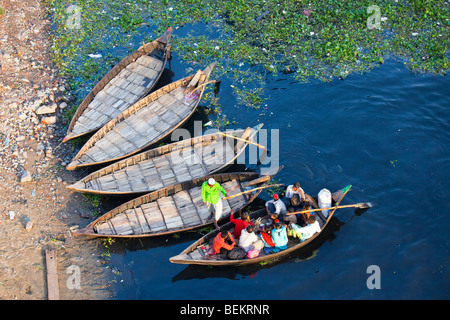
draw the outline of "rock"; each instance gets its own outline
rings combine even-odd
[[[83,218],[84,218],[88,219],[91,218],[90,213],[86,212],[82,212],[81,214],[80,212],[80,216]]]
[[[27,221],[25,227],[25,228],[28,232],[31,231],[31,230],[33,226],[33,222],[31,221]]]
[[[41,123],[49,125],[51,124],[55,124],[56,122],[56,118],[55,116],[52,116],[48,117],[44,117],[41,119]]]
[[[21,142],[25,140],[27,138],[23,135],[19,135],[16,139],[16,142]]]
[[[59,106],[60,109],[62,110],[66,108],[67,107],[67,103],[66,102],[62,102]]]
[[[3,139],[3,144],[5,148],[9,147],[10,143],[10,141],[8,137],[5,137],[4,141]]]
[[[32,179],[31,175],[28,171],[24,171],[21,176],[20,178],[20,182],[28,182],[32,181]]]
[[[42,102],[42,99],[38,99],[29,104],[29,110],[36,111],[38,109]]]
[[[36,151],[38,155],[42,154],[42,153],[45,149],[45,145],[42,143],[38,143],[36,150]]]
[[[9,219],[14,219],[15,215],[15,212],[11,210],[7,213],[9,214]]]
[[[55,103],[50,104],[52,105],[45,105],[41,106],[36,109],[35,113],[39,115],[46,114],[51,114],[55,113],[57,108],[57,104]]]
[[[47,157],[52,157],[53,150],[51,146],[48,146],[45,151],[46,158]]]

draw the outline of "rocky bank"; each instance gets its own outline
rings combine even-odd
[[[59,78],[50,56],[51,39],[49,35],[50,23],[40,0],[0,0],[0,40],[0,228],[0,299],[47,299],[45,248],[55,248],[57,253],[60,299],[107,299],[109,295],[107,273],[101,254],[103,249],[100,241],[87,241],[81,238],[73,238],[70,232],[71,228],[82,227],[88,223],[97,209],[81,195],[67,190],[66,185],[81,177],[80,173],[66,171],[65,166],[76,153],[76,149],[71,143],[61,144],[68,122],[62,115],[65,108],[75,104],[65,80]],[[71,265],[77,266],[81,272],[80,289],[71,285]]]

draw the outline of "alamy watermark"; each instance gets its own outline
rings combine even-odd
[[[76,289],[81,289],[81,271],[79,266],[75,265],[71,265],[66,269],[66,273],[71,275],[68,278],[66,282],[67,288],[71,290]]]
[[[372,290],[375,289],[381,289],[381,270],[379,266],[377,265],[370,265],[369,267],[368,265],[366,272],[367,274],[371,274],[367,279],[366,284],[368,289]]]
[[[68,17],[66,21],[66,27],[70,30],[77,29],[81,29],[81,8],[77,5],[71,5],[66,9],[66,13],[68,14]]]

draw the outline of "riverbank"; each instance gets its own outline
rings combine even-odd
[[[45,252],[46,248],[54,248],[57,253],[60,299],[107,299],[109,295],[105,262],[101,257],[102,249],[101,242],[72,238],[69,228],[88,224],[90,216],[98,210],[80,194],[73,193],[65,187],[78,178],[76,174],[63,169],[75,152],[73,144],[59,145],[65,133],[65,119],[61,115],[62,110],[73,102],[66,82],[59,77],[50,55],[51,41],[49,35],[50,22],[45,15],[45,10],[39,0],[0,0],[0,113],[0,209],[0,299],[29,299],[38,300],[47,299]],[[75,269],[80,271],[80,289],[73,282]],[[72,265],[80,268],[68,269]]]

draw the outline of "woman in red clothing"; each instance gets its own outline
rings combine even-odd
[[[253,223],[250,220],[249,214],[247,212],[243,212],[243,214],[240,210],[240,217],[242,218],[235,219],[233,216],[234,210],[232,210],[230,216],[230,220],[235,226],[234,230],[233,235],[235,239],[239,239],[242,231],[244,229],[248,227],[246,226],[252,225],[253,227]]]
[[[275,245],[272,238],[271,232],[273,228],[273,225],[264,225],[264,228],[261,230],[260,235],[259,235],[264,244],[264,250],[265,254],[268,254],[272,252],[272,249],[274,249]]]

